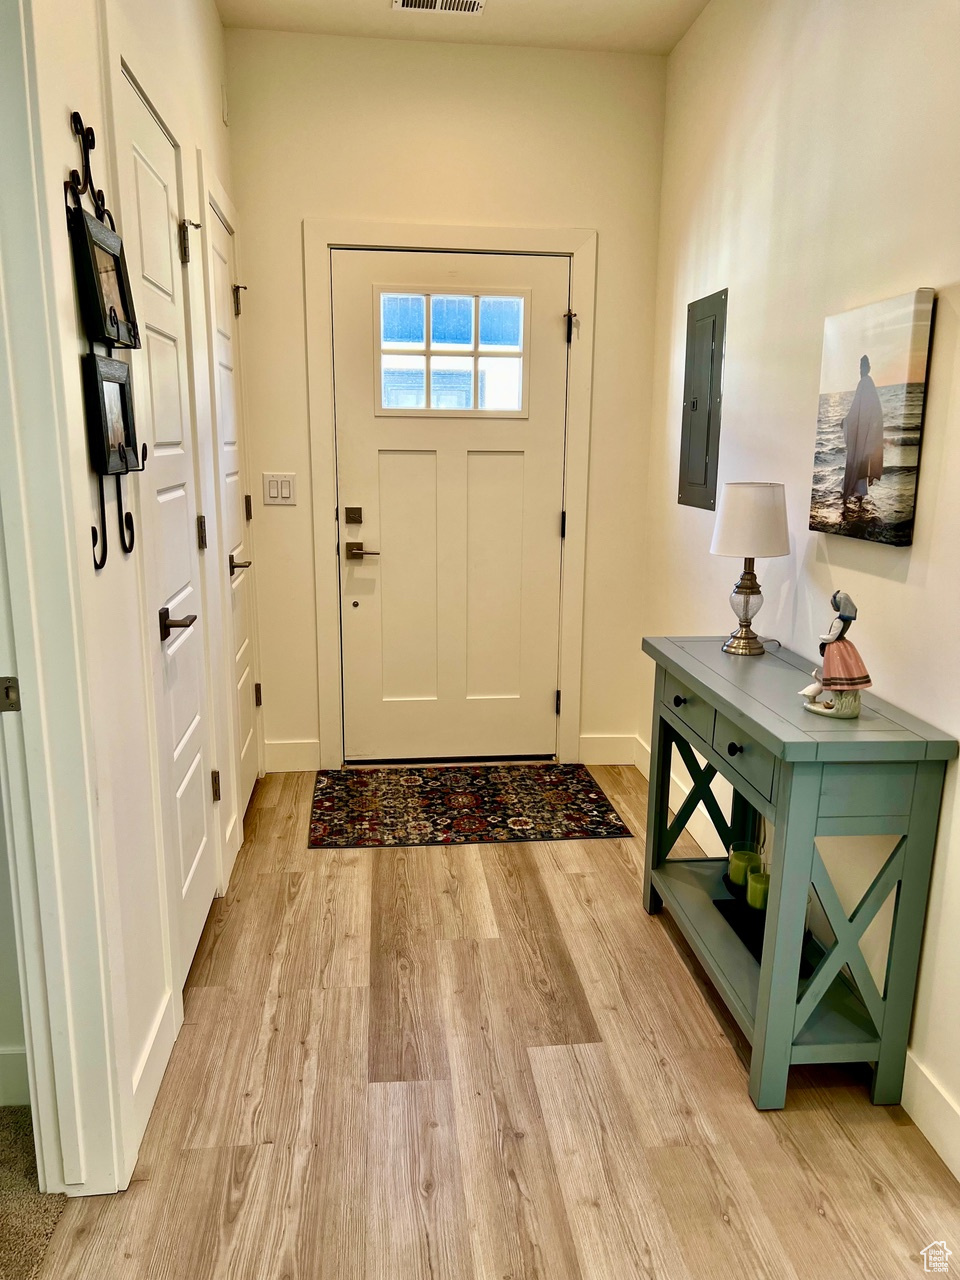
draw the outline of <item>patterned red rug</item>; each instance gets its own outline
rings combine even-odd
[[[617,838],[628,838],[632,835],[587,769],[579,764],[526,764],[469,766],[368,768],[318,771],[311,817],[309,848],[385,847]]]

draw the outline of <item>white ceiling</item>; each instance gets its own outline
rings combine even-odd
[[[668,53],[705,7],[708,0],[487,0],[482,15],[392,10],[391,0],[216,0],[224,26],[338,35],[490,44]]]

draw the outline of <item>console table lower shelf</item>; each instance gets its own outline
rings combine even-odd
[[[753,1044],[761,965],[716,907],[714,902],[732,897],[722,882],[727,864],[725,859],[699,859],[691,860],[670,860],[652,873],[652,883],[748,1040]],[[881,1045],[867,1008],[840,974],[829,985],[794,1042],[791,1063],[860,1061],[875,1062]],[[826,951],[808,936],[805,941],[809,962],[810,977],[798,984],[798,994],[801,999]]]
[[[751,1045],[749,1093],[758,1109],[777,1109],[785,1104],[789,1069],[793,1064],[863,1062],[873,1064],[872,1100],[886,1105],[900,1100],[945,768],[959,753],[956,739],[866,693],[858,721],[828,720],[805,712],[796,690],[809,678],[810,661],[784,650],[748,659],[722,653],[721,638],[645,638],[642,649],[657,661],[643,899],[650,914],[666,906]],[[676,859],[671,856],[680,835],[700,805],[705,809],[725,849],[735,842],[756,842],[763,821],[771,826],[769,894],[758,959],[715,904],[732,898],[724,882],[726,859]],[[848,882],[839,892],[817,841],[880,836],[876,874],[853,905]],[[863,940],[883,909],[891,922],[884,973],[868,959]],[[670,813],[671,763],[678,756],[691,780],[689,795]],[[718,775],[732,786],[732,805],[727,816],[711,787]],[[808,927],[808,901],[815,897],[822,917],[813,938]]]

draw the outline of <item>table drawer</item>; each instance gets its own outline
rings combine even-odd
[[[712,706],[670,674],[665,672],[663,701],[676,716],[693,730],[707,743],[712,741],[715,711]]]
[[[717,712],[712,741],[714,748],[726,761],[739,774],[767,799],[771,799],[776,757],[753,738]]]

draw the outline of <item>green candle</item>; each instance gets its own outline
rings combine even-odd
[[[770,875],[759,868],[750,870],[747,878],[746,899],[749,906],[761,910],[765,910],[767,906],[769,893]]]
[[[729,855],[728,872],[729,878],[732,883],[739,886],[746,886],[749,872],[755,868],[759,869],[761,865],[761,860],[758,848],[752,844],[733,844]]]

